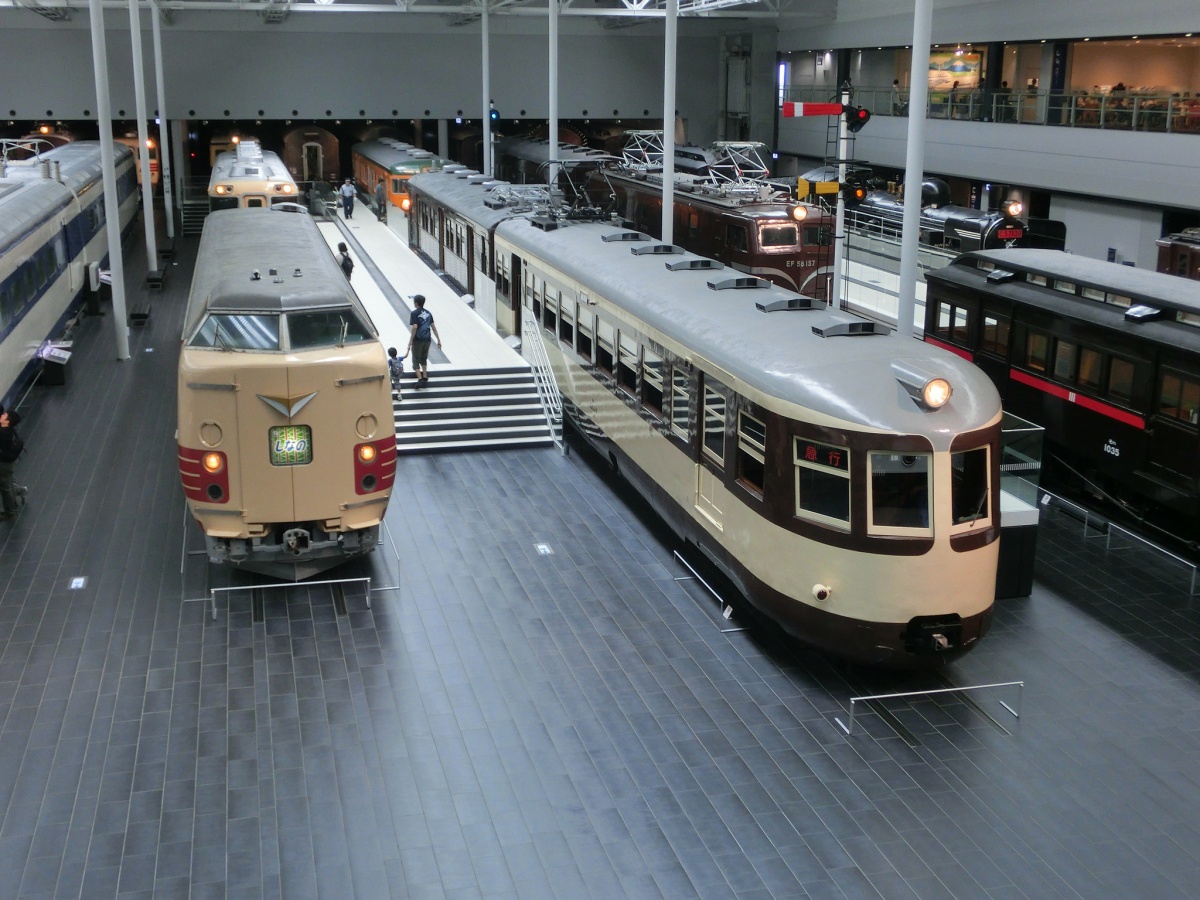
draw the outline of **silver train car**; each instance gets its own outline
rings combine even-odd
[[[208,192],[210,210],[234,208],[266,208],[282,203],[297,202],[299,195],[298,188],[290,172],[276,153],[263,150],[257,141],[245,139],[239,142],[235,150],[222,152],[217,155],[210,178]]]
[[[10,408],[41,370],[38,352],[45,341],[60,333],[66,321],[80,308],[89,285],[89,264],[107,265],[108,248],[99,141],[75,141],[42,153],[38,158],[7,162],[0,170],[0,401]],[[134,226],[138,202],[134,160],[129,148],[115,143],[114,154],[122,236]]]
[[[376,329],[310,216],[267,209],[241,209],[212,212],[205,223],[186,311],[178,371],[178,456],[180,477],[190,511],[203,530],[209,560],[295,581],[374,550],[395,479],[396,447],[392,399],[385,352]]]
[[[998,561],[1000,400],[985,374],[949,352],[886,333],[881,327],[843,312],[614,225],[521,213],[498,222],[492,229],[497,310],[516,309],[525,348],[543,342],[568,413],[582,435],[643,495],[675,532],[727,576],[749,603],[800,641],[859,663],[899,669],[944,662],[972,648],[990,627]],[[501,190],[475,185],[481,195]]]

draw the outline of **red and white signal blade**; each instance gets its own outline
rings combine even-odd
[[[821,116],[834,116],[841,115],[843,111],[843,105],[839,102],[817,102],[802,103],[784,101],[782,111],[782,117]]]

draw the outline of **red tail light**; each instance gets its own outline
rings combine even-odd
[[[396,445],[394,435],[380,440],[358,444],[354,449],[355,488],[357,494],[368,494],[390,489],[394,483],[396,464]]]
[[[179,446],[178,451],[179,471],[185,494],[189,500],[210,503],[227,503],[229,498],[229,468],[226,454],[219,451],[206,451]]]

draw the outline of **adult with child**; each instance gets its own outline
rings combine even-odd
[[[421,293],[413,296],[415,308],[410,315],[410,340],[407,355],[411,355],[413,370],[417,377],[417,386],[420,387],[428,381],[427,361],[432,339],[436,339],[439,349],[442,343],[432,315],[425,307],[426,298]]]

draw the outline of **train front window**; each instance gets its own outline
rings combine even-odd
[[[989,518],[988,448],[982,447],[973,450],[951,454],[952,498],[952,520],[955,525],[969,524],[973,525]]]
[[[373,337],[365,325],[350,308],[334,310],[323,310],[288,314],[287,321],[289,345],[290,350],[302,350],[336,346],[346,343],[355,343],[371,340]]]
[[[797,437],[794,442],[795,487],[796,495],[796,516],[823,524],[846,528],[850,522],[850,454],[847,448],[817,442]]]
[[[280,331],[279,316],[270,314],[218,314],[210,315],[189,342],[190,347],[204,347],[227,350],[246,350],[267,351],[280,349]]]
[[[904,454],[891,452],[872,452],[869,457],[871,522],[874,527],[891,534],[911,530],[930,531],[930,483],[931,453]]]
[[[764,226],[760,231],[760,238],[761,244],[764,248],[773,247],[795,247],[798,239],[798,228],[794,225],[776,225]]]

